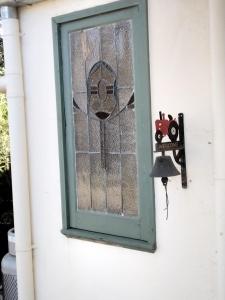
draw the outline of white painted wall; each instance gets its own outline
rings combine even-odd
[[[179,178],[173,178],[169,184],[169,195],[170,199],[169,220],[165,221],[165,201],[163,188],[157,179],[155,187],[156,193],[157,251],[153,254],[90,242],[67,238],[60,233],[61,225],[61,207],[57,136],[56,100],[55,89],[51,17],[111,1],[103,0],[50,0],[39,4],[21,9],[20,13],[24,70],[29,152],[33,234],[33,240],[35,245],[34,256],[36,299],[41,300],[138,300],[217,300],[216,279],[216,227],[213,174],[211,84],[209,42],[209,12],[207,0],[153,0],[149,1],[149,19],[152,105],[153,118],[157,118],[159,109],[174,115],[182,111],[185,116],[187,162],[189,185],[187,190],[182,190]]]
[[[225,122],[224,118],[225,104],[225,86],[224,82],[225,76],[225,67],[224,69],[225,61],[225,2],[222,0],[209,0],[210,8],[210,33],[211,47],[210,47],[212,71],[212,101],[213,105],[212,108],[214,122],[213,127],[214,153],[214,180],[216,204],[216,217],[217,239],[217,262],[219,267],[217,272],[218,276],[218,300],[224,300],[225,296],[225,287],[224,283],[225,271],[225,238],[224,234],[225,222],[225,203],[224,199],[225,189],[225,184],[224,163],[221,163],[225,152],[224,134]]]

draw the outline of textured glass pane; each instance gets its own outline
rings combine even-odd
[[[107,154],[107,205],[108,211],[109,213],[120,214],[122,213],[122,207],[121,186],[121,162],[120,155],[116,154]]]
[[[129,153],[134,153],[136,152],[136,148],[135,129],[135,114],[134,109],[130,109],[128,108],[126,109],[120,113],[120,121],[121,141],[121,152],[124,153],[128,152]]]
[[[101,104],[99,100],[99,97],[96,95],[91,95],[89,99],[89,109],[92,113],[96,115],[96,114],[100,109]]]
[[[93,73],[91,82],[92,86],[96,87],[96,89],[98,88],[98,84],[99,82],[102,78],[102,73],[100,68],[96,68],[96,69]]]
[[[133,83],[133,73],[132,52],[132,43],[131,38],[132,40],[131,31],[131,22],[129,21],[124,21],[117,24],[115,29],[116,41],[116,48],[118,67],[117,75],[118,77],[118,83],[119,87],[129,87],[134,84]]]
[[[85,30],[86,34],[86,42],[87,42],[85,51],[86,61],[86,74],[90,74],[89,73],[92,67],[95,63],[101,59],[100,52],[100,32],[99,27],[95,27],[97,28],[93,28]]]
[[[90,111],[96,114],[95,115],[101,119],[105,119],[110,116],[117,104],[117,101],[115,93],[115,89],[116,77],[113,71],[109,65],[102,61],[95,63],[89,74],[87,83],[89,103]]]
[[[90,179],[90,165],[89,154],[84,154],[78,153],[80,154],[76,154],[76,167],[77,187],[77,193],[78,205],[79,209],[83,209],[86,210],[91,208],[91,200]]]
[[[100,152],[100,121],[96,120],[92,118],[89,118],[89,137],[90,149],[89,147],[90,152]]]
[[[80,111],[81,110],[76,110],[75,114],[74,112],[75,131],[75,141],[76,151],[89,151],[89,137],[88,120],[87,115]]]
[[[101,27],[101,48],[102,60],[109,64],[116,73],[117,71],[117,61],[116,54],[115,35],[115,26],[113,25],[109,25],[107,26]]]
[[[121,155],[122,175],[122,189],[123,209],[123,213],[126,215],[137,215],[138,213],[137,200],[137,175],[136,156],[131,154],[129,155]]]
[[[71,54],[72,74],[73,91],[74,93],[81,92],[86,92],[86,85],[85,64],[85,58],[86,40],[86,34],[82,31],[78,31],[70,34],[71,50]]]
[[[118,89],[117,93],[119,101],[119,107],[121,111],[124,107],[126,107],[130,100],[133,94],[133,89],[131,88],[121,88],[123,89]]]
[[[110,71],[106,68],[102,68],[102,76],[106,81],[108,85],[112,84],[115,79],[116,79],[115,74],[116,74],[114,70],[114,69],[111,68]]]
[[[74,104],[78,109],[79,107],[81,111],[85,113],[87,113],[87,93],[75,93],[74,96]]]
[[[116,106],[116,101],[114,96],[108,95],[105,100],[105,102],[104,100],[101,106],[101,110],[109,113],[110,115],[113,112]]]
[[[106,122],[105,123],[105,144],[106,152],[111,153],[120,153],[120,131],[119,116],[116,117]]]
[[[75,141],[77,180],[77,193],[78,209],[82,209],[114,214],[134,216],[138,215],[137,202],[137,173],[135,127],[135,104],[133,74],[132,31],[131,20],[115,23],[77,31],[70,33],[71,51],[70,49],[71,60],[73,92],[73,100]]]
[[[102,168],[101,161],[101,154],[95,154],[95,153],[90,155],[91,161],[91,188],[92,202],[92,206],[93,210],[102,211],[106,211],[106,170]]]

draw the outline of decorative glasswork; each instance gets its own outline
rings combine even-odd
[[[117,23],[76,31],[70,33],[70,53],[72,77],[74,122],[75,134],[77,201],[79,210],[89,210],[121,215],[138,216],[137,166],[136,151],[135,108],[133,64],[132,33],[132,23],[129,19]]]

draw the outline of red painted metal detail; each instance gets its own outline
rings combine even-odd
[[[177,122],[175,118],[174,118],[170,115],[168,115],[168,119],[165,118],[165,114],[160,112],[159,114],[160,118],[155,121],[155,125],[156,129],[155,138],[158,143],[160,143],[161,142],[163,137],[168,136],[172,142],[175,142],[177,139],[178,135],[178,131],[179,127]]]

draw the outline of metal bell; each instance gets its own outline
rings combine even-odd
[[[150,172],[150,177],[167,177],[180,175],[180,173],[175,166],[170,156],[163,156],[165,155],[156,157],[156,160],[151,173]]]

